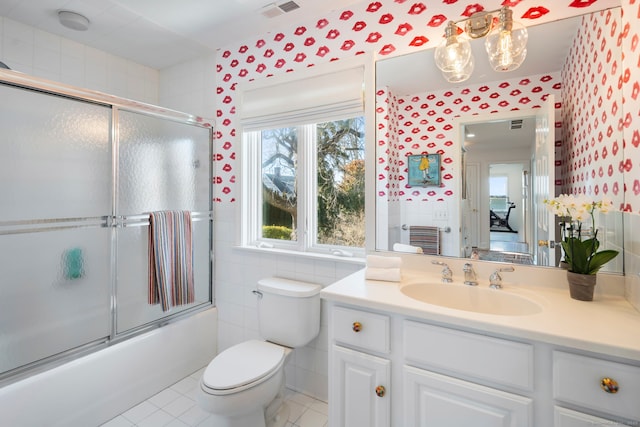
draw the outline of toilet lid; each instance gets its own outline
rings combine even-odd
[[[279,368],[285,355],[283,347],[268,342],[256,340],[251,340],[229,348],[218,355],[210,362],[203,375],[203,384],[211,389],[223,390],[235,388],[255,382]]]

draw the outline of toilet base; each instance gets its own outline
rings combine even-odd
[[[284,427],[289,419],[290,412],[290,408],[288,404],[282,402],[275,414],[266,420],[266,427]]]

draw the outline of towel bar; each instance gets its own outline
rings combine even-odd
[[[443,227],[439,227],[438,229],[443,232],[448,233],[452,232],[451,231],[451,227],[447,226]],[[407,224],[403,224],[401,227],[402,230],[409,230],[409,226]]]

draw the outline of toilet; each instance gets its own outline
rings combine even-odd
[[[285,383],[284,366],[294,348],[305,346],[318,335],[320,327],[320,285],[279,278],[266,278],[258,281],[257,290],[253,291],[257,298],[259,331],[262,340],[250,340],[228,348],[215,357],[206,368],[201,378],[197,398],[200,407],[213,415],[215,427],[283,427],[288,420],[289,409],[283,399]]]

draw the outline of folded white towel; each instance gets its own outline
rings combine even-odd
[[[375,280],[386,281],[399,282],[401,279],[401,272],[400,268],[383,268],[367,267],[365,271],[365,278],[369,280]]]
[[[400,268],[402,261],[400,257],[389,257],[374,255],[368,255],[366,258],[366,263],[367,267],[378,268]]]
[[[423,253],[423,249],[421,247],[417,246],[410,245],[398,243],[394,243],[393,247],[393,251],[398,252],[414,253],[418,253],[422,254]]]

